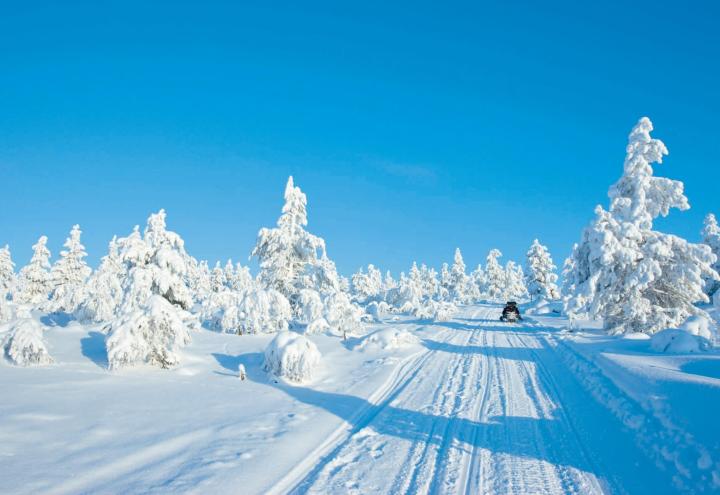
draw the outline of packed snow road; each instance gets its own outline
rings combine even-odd
[[[405,361],[382,398],[373,403],[337,394],[326,394],[292,386],[284,389],[299,400],[324,408],[346,421],[350,428],[345,428],[275,487],[276,493],[433,493],[503,494],[566,493],[673,493],[671,479],[638,450],[633,437],[607,409],[599,405],[560,361],[550,332],[534,324],[503,324],[498,321],[500,309],[494,306],[469,307],[451,322],[435,324],[419,330],[427,350]]]

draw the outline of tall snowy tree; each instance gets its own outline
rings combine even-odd
[[[526,255],[525,283],[530,297],[534,300],[539,298],[549,300],[556,300],[560,298],[560,293],[556,284],[558,277],[555,272],[556,268],[546,247],[541,244],[538,239],[535,239],[532,244]]]
[[[497,249],[492,249],[489,253],[486,260],[485,275],[485,284],[482,292],[489,301],[499,302],[505,299],[505,292],[506,276],[505,271],[498,260],[503,254]]]
[[[38,241],[33,247],[33,255],[29,264],[21,269],[18,276],[18,288],[14,300],[20,304],[25,304],[37,307],[46,305],[52,287],[51,283],[50,268],[50,252],[47,247],[47,236],[41,236]]]
[[[521,266],[513,261],[508,261],[505,268],[504,300],[522,300],[526,298],[528,294],[524,279],[524,274]]]
[[[8,244],[6,246],[0,249],[0,300],[5,300],[15,286],[16,280],[16,275],[14,271],[15,264],[12,260],[11,254]]]
[[[451,300],[459,303],[463,303],[467,302],[467,294],[469,279],[465,271],[466,268],[460,249],[456,248],[454,255],[454,261],[450,271],[450,284],[449,291]]]
[[[676,236],[652,230],[654,218],[668,214],[671,209],[687,210],[689,205],[683,191],[683,182],[653,176],[652,163],[661,163],[668,150],[662,142],[649,136],[653,128],[649,119],[642,117],[630,134],[623,175],[609,190],[610,204],[609,211],[597,206],[595,220],[585,230],[578,246],[574,249],[571,262],[570,285],[574,291],[566,301],[567,313],[586,313],[595,318],[602,318],[606,330],[611,333],[640,332],[653,333],[668,327],[677,327],[690,316],[703,313],[693,303],[709,301],[704,291],[703,277],[715,277],[711,264],[716,260],[708,246],[690,243]]]
[[[110,368],[125,366],[140,362],[166,367],[176,364],[178,360],[176,349],[190,341],[189,329],[197,325],[197,319],[186,311],[192,307],[193,301],[186,277],[189,257],[184,248],[184,242],[178,234],[167,230],[164,209],[150,216],[142,239],[137,228],[125,241],[120,255],[126,272],[123,282],[124,297],[116,320],[112,322],[106,343]]]
[[[715,272],[720,272],[720,230],[715,215],[711,213],[706,216],[702,233],[703,243],[709,246],[713,253],[716,257],[716,261],[711,265]],[[720,281],[714,277],[710,276],[705,276],[705,291],[711,298],[720,287]]]
[[[64,245],[66,249],[60,252],[60,257],[52,267],[51,274],[53,289],[49,306],[52,311],[60,311],[70,313],[74,313],[87,296],[86,281],[91,271],[84,259],[87,255],[85,249],[80,240],[81,232],[79,225],[74,225]]]
[[[296,311],[300,289],[309,288],[320,291],[327,290],[339,290],[339,280],[334,264],[327,258],[324,240],[307,232],[307,199],[305,194],[294,185],[292,176],[288,179],[284,196],[285,202],[276,228],[262,228],[258,234],[257,243],[251,254],[258,258],[260,267],[259,279],[265,287],[275,289],[287,297]]]

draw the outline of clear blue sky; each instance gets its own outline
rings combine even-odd
[[[696,240],[705,212],[719,212],[720,156],[720,11],[717,2],[467,2],[327,2],[120,2],[14,2],[3,4],[0,31],[0,243],[10,243],[16,262],[26,263],[37,236],[47,234],[55,256],[73,223],[80,223],[94,265],[113,234],[125,235],[159,207],[167,209],[169,227],[184,236],[188,250],[198,258],[247,260],[259,227],[273,225],[280,211],[285,180],[292,173],[309,198],[310,230],[326,239],[330,254],[345,274],[371,262],[396,272],[416,260],[437,266],[461,246],[468,266],[483,261],[489,248],[498,247],[510,258],[520,259],[535,236],[548,245],[560,265],[599,203],[607,204],[607,188],[621,173],[627,134],[638,118],[647,114],[671,152],[657,174],[683,180],[693,209],[658,223],[660,227]]]

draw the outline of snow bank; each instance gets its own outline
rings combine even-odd
[[[295,382],[303,382],[310,379],[321,360],[321,355],[315,344],[305,337],[294,332],[284,331],[279,333],[268,345],[264,354],[264,369],[276,376]]]
[[[554,314],[558,314],[561,312],[561,308],[562,304],[558,301],[550,302],[543,298],[539,298],[534,301],[527,306],[524,311],[528,315],[538,315],[538,316]]]
[[[694,335],[685,330],[675,329],[666,329],[653,335],[650,340],[650,347],[653,351],[665,353],[696,353],[706,349],[710,346],[706,338]]]
[[[42,365],[52,364],[54,360],[49,354],[43,339],[43,326],[35,320],[29,319],[20,319],[11,325],[2,343],[6,358],[15,365],[23,366]]]
[[[406,330],[394,328],[386,328],[374,332],[365,337],[360,344],[360,348],[364,349],[371,348],[376,348],[386,350],[406,348],[420,343],[418,338]]]
[[[436,302],[434,305],[434,313],[433,317],[435,321],[441,322],[448,321],[454,316],[457,311],[457,307],[453,303],[447,302]]]
[[[680,328],[696,336],[701,337],[710,341],[713,340],[713,332],[712,328],[713,326],[709,318],[703,315],[690,316]]]

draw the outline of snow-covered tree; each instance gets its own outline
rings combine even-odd
[[[454,261],[450,271],[450,284],[448,288],[451,300],[461,303],[467,302],[467,293],[469,282],[469,278],[465,272],[466,268],[460,249],[456,248],[454,256]]]
[[[18,276],[18,287],[14,299],[18,304],[26,304],[37,307],[44,306],[47,302],[52,287],[51,283],[50,268],[50,252],[46,246],[47,242],[47,236],[41,236],[38,241],[33,247],[33,255],[29,264],[21,269]]]
[[[532,300],[538,299],[555,300],[560,298],[559,290],[556,283],[558,278],[557,274],[555,273],[556,267],[553,262],[550,254],[546,247],[541,244],[538,239],[535,239],[532,244],[526,255],[525,283],[529,294]]]
[[[106,343],[111,368],[143,362],[168,368],[177,362],[177,349],[188,342],[190,338],[189,330],[197,325],[197,319],[187,311],[193,306],[193,299],[187,284],[187,268],[190,258],[184,250],[184,242],[179,235],[166,229],[165,211],[161,210],[156,214],[150,215],[144,234],[141,238],[137,227],[129,237],[123,240],[120,256],[126,274],[123,278],[123,300],[116,319],[111,323]]]
[[[238,308],[241,315],[238,334],[273,333],[287,330],[289,321],[292,317],[291,307],[287,299],[278,291],[274,289],[265,289],[255,286],[244,291]]]
[[[22,318],[13,323],[4,336],[2,343],[2,348],[7,359],[13,364],[20,366],[39,366],[52,364],[55,360],[49,355],[43,336],[43,326],[36,320],[28,318]]]
[[[486,259],[485,276],[485,283],[482,292],[489,301],[499,302],[505,299],[505,292],[506,276],[505,271],[498,260],[503,254],[497,249],[492,249],[489,253]]]
[[[450,271],[448,263],[443,263],[441,267],[440,276],[440,283],[439,296],[440,300],[447,300],[451,299],[452,280]]]
[[[122,301],[123,295],[122,283],[123,267],[119,252],[119,245],[123,242],[114,237],[108,245],[108,254],[102,258],[100,265],[92,274],[87,283],[87,295],[74,313],[77,319],[86,322],[106,322],[114,318]]]
[[[474,287],[473,291],[476,295],[475,300],[481,300],[486,296],[482,293],[486,284],[485,279],[485,272],[479,263],[476,268],[470,275],[470,282]]]
[[[13,263],[9,246],[7,245],[0,249],[0,300],[4,301],[13,289],[16,282],[16,275],[14,271],[15,264]]]
[[[60,252],[60,257],[52,267],[51,274],[53,289],[49,306],[52,311],[60,311],[73,314],[87,296],[86,281],[91,271],[84,259],[87,255],[85,249],[80,240],[81,232],[79,225],[74,225],[64,245],[66,249]]]
[[[354,335],[360,327],[360,320],[362,311],[350,301],[348,295],[342,292],[335,292],[326,296],[324,303],[325,311],[324,318],[331,330],[345,338],[349,335]]]
[[[718,225],[715,215],[711,213],[706,216],[704,223],[704,227],[702,231],[703,243],[709,246],[716,257],[716,261],[712,264],[712,268],[717,272],[720,272],[720,228]],[[720,287],[720,282],[716,277],[705,276],[705,292],[711,297]]]
[[[118,321],[113,324],[112,330],[106,340],[109,369],[115,369],[142,363],[167,368],[174,366],[179,362],[178,350],[191,341],[190,331],[192,318],[190,314],[171,303],[165,297],[158,295],[151,295],[145,302],[143,306],[123,313]]]
[[[370,264],[367,268],[367,273],[364,273],[362,268],[351,277],[352,291],[355,298],[358,302],[363,303],[370,301],[379,296],[383,288],[383,281],[381,272],[374,265]]]
[[[307,224],[307,197],[295,184],[291,176],[287,183],[284,196],[285,202],[276,228],[263,228],[259,231],[257,242],[251,254],[258,258],[260,267],[259,279],[265,287],[277,290],[288,298],[293,306],[301,289],[306,288],[303,280],[306,273],[307,265],[318,265],[320,259],[325,256],[325,244],[324,240],[309,233],[304,228]]]
[[[637,332],[654,333],[667,327],[679,327],[689,316],[703,313],[693,303],[709,300],[703,291],[704,285],[703,277],[714,277],[712,266],[715,258],[708,246],[690,243],[676,236],[652,230],[654,218],[668,214],[671,209],[687,210],[689,205],[683,191],[683,182],[653,176],[652,163],[661,163],[668,150],[662,142],[649,136],[653,128],[649,119],[643,117],[630,133],[623,175],[609,190],[610,204],[609,211],[597,206],[595,220],[585,229],[580,243],[573,251],[573,258],[567,266],[571,269],[569,286],[573,291],[566,300],[566,313],[586,313],[595,318],[602,318],[606,330],[612,333]]]
[[[525,278],[522,267],[513,261],[508,261],[505,268],[504,299],[509,300],[524,300],[528,295],[524,280]]]
[[[219,260],[211,272],[210,277],[210,290],[215,293],[221,292],[225,290],[227,286],[227,282],[224,270],[221,268]]]

